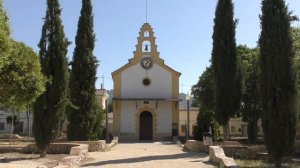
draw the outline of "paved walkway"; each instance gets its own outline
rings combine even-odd
[[[163,142],[157,142],[153,143],[122,143],[112,148],[112,150],[108,152],[93,152],[89,153],[89,163],[85,163],[80,167],[97,168],[95,167],[112,168],[215,168],[208,162],[209,158],[208,154],[190,152],[186,152],[180,147],[171,143]]]

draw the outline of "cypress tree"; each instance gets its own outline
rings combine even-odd
[[[97,108],[96,96],[95,94],[96,90],[95,86],[96,78],[97,66],[98,66],[96,57],[93,54],[95,39],[93,24],[93,17],[91,0],[82,0],[82,4],[81,15],[79,19],[78,26],[77,35],[75,40],[76,46],[74,52],[73,59],[71,63],[72,66],[70,84],[70,89],[71,101],[73,105],[79,107],[70,109],[69,114],[69,118],[70,124],[68,128],[68,140],[90,140],[93,134],[94,126],[95,126],[99,110]]]
[[[235,38],[235,34],[236,22],[233,17],[234,17],[234,9],[233,4],[231,0],[219,0],[217,5],[214,22],[213,42],[212,59],[212,64],[214,76],[214,94],[215,116],[216,120],[219,124],[223,126],[223,134],[224,140],[227,140],[229,134],[228,123],[229,119],[235,115],[238,110],[240,105],[241,93],[241,83],[240,60],[238,59]]]
[[[264,138],[269,154],[274,160],[276,167],[280,167],[283,158],[292,153],[295,138],[296,126],[296,92],[295,83],[296,77],[293,68],[293,63],[294,55],[292,39],[290,29],[291,16],[290,15],[284,0],[262,0],[262,9],[261,24],[262,30],[259,41],[261,57],[260,56],[261,76],[261,84],[262,106],[263,111],[262,118],[263,122]]]
[[[34,110],[33,131],[37,147],[41,150],[41,157],[45,157],[47,149],[50,143],[57,137],[62,120],[68,100],[67,96],[69,76],[68,73],[67,58],[66,58],[68,43],[69,43],[65,36],[63,29],[62,22],[60,18],[61,11],[59,1],[57,0],[47,0],[47,9],[43,27],[42,30],[42,34],[39,45],[40,51],[39,53],[41,62],[42,70],[43,74],[49,79],[46,85],[46,92],[39,97],[36,102],[34,106]]]

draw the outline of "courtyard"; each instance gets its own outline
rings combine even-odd
[[[208,154],[201,153],[189,152],[184,151],[181,147],[170,142],[150,142],[148,143],[123,143],[119,144],[113,148],[108,152],[93,152],[89,153],[89,157],[85,163],[80,167],[91,168],[95,167],[112,168],[132,168],[130,167],[139,168],[152,168],[156,167],[163,168],[183,168],[211,168],[216,167],[209,163],[209,158]]]

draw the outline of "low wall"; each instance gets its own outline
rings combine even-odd
[[[226,156],[241,159],[266,159],[267,157],[267,152],[264,146],[257,146],[253,147],[243,146],[238,142],[234,141],[226,141],[224,142],[217,142],[212,145],[217,146],[219,146],[223,148]],[[204,144],[202,141],[191,140],[187,140],[185,146],[184,146],[187,150],[195,152],[200,152],[209,153],[209,146]]]
[[[8,134],[3,134],[5,135],[2,135],[1,139],[22,139],[22,137],[17,134],[10,134],[12,135]]]
[[[86,144],[88,145],[88,152],[96,152],[105,151],[106,143],[106,141],[104,140],[100,140],[98,141],[70,141],[70,143]]]
[[[106,141],[104,140],[100,140],[98,141],[70,141],[67,143],[52,143],[49,147],[47,151],[48,154],[67,154],[70,152],[71,148],[79,144],[84,144],[88,145],[88,152],[96,152],[105,151],[106,149]],[[39,153],[39,151],[36,146],[37,145],[31,144],[23,148],[22,152],[25,153]]]
[[[64,157],[59,164],[59,166],[62,165],[64,165],[68,167],[76,167],[80,166],[81,162],[88,156],[88,145],[86,144],[78,144],[78,146],[72,147],[69,154],[71,156]]]
[[[117,145],[119,141],[119,137],[115,136],[114,138],[113,136],[113,139],[110,144],[107,144],[106,146],[106,150],[110,150],[113,146]]]
[[[51,143],[47,150],[47,154],[69,154],[71,150],[72,147],[78,146],[78,144],[68,143]],[[32,154],[36,154],[40,153],[39,149],[37,148],[35,144],[31,144],[23,148],[21,152],[23,153]]]
[[[205,144],[201,141],[192,140],[188,140],[187,142],[186,140],[185,147],[184,145],[185,149],[186,149],[193,152],[202,152],[209,153],[209,146],[203,145]]]
[[[225,156],[224,150],[221,147],[217,146],[210,146],[209,149],[209,157],[211,162],[219,165],[219,167],[226,168],[239,168],[239,167],[236,163],[233,158],[228,158],[230,157]]]

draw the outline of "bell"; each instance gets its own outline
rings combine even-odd
[[[148,51],[148,44],[146,44],[145,47],[145,51]]]

